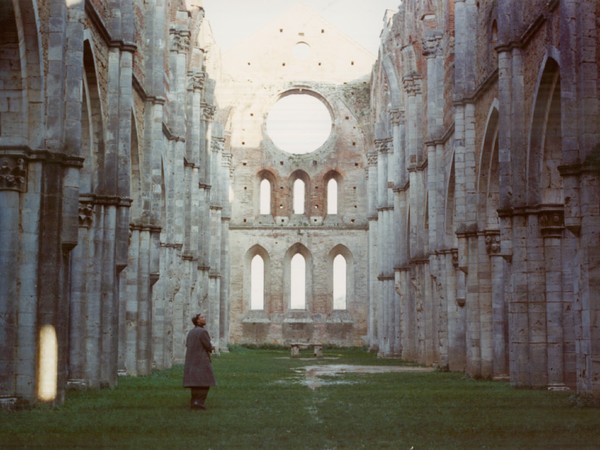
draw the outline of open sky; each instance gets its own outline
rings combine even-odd
[[[379,47],[379,38],[382,28],[385,11],[389,9],[396,12],[402,0],[204,0],[204,6],[206,13],[206,17],[210,22],[216,42],[222,51],[226,51],[242,39],[250,35],[297,3],[305,4],[317,12],[329,23],[376,55]]]

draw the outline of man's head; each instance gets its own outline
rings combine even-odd
[[[206,320],[202,313],[199,313],[192,317],[192,323],[196,326],[203,326],[206,324]]]

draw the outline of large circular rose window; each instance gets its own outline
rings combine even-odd
[[[269,113],[267,119],[267,133],[275,145],[282,150],[294,154],[305,154],[315,151],[325,143],[331,133],[332,119],[328,108],[323,102],[313,95],[300,93],[295,93],[284,96],[277,101]]]

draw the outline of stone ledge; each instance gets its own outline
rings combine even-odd
[[[314,323],[313,319],[310,317],[288,317],[284,318],[283,323]]]
[[[335,310],[327,317],[325,322],[329,324],[353,324],[354,321],[349,311],[345,310]]]
[[[17,409],[17,406],[19,402],[19,398],[15,396],[0,396],[0,410],[5,410],[12,411]]]
[[[89,386],[88,380],[84,379],[68,379],[66,385],[67,385],[67,389],[76,390],[84,390],[88,388]]]
[[[272,323],[270,319],[266,317],[245,317],[242,319],[242,323],[256,323],[267,324]]]

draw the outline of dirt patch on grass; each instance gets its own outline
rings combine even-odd
[[[336,364],[331,364],[327,365],[315,365],[302,367],[296,370],[304,373],[304,384],[313,390],[327,384],[336,384],[343,383],[343,380],[336,380],[335,377],[346,374],[371,374],[397,372],[433,372],[433,368],[407,366],[380,366],[358,365]]]

